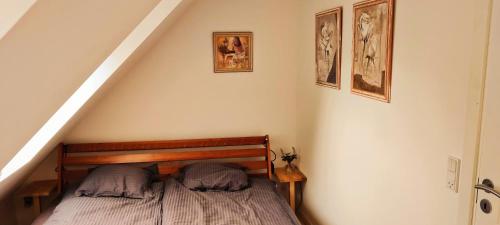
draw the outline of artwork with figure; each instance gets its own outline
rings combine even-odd
[[[214,67],[214,72],[250,72],[253,70],[252,33],[250,32],[214,32],[213,35]]]
[[[333,9],[321,12],[316,14],[316,27],[315,31],[316,41],[316,84],[329,87],[340,89],[341,46],[342,24],[342,8],[338,7]]]
[[[353,93],[388,102],[390,101],[390,94],[392,58],[393,0],[371,0],[358,3],[354,5],[353,32],[353,53],[351,89]]]

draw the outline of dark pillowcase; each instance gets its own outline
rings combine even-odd
[[[203,163],[198,163],[187,166],[182,170],[183,175],[182,182],[184,186],[192,190],[203,191],[211,190],[228,191],[237,191],[248,187],[248,178],[246,173],[241,169],[229,164],[215,163],[209,163],[205,162]]]
[[[75,192],[75,196],[102,197],[117,197],[138,198],[140,199],[153,196],[150,189],[153,173],[150,171],[142,168],[126,165],[110,165],[106,166],[101,166],[96,168],[88,175]]]

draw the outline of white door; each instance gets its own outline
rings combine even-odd
[[[488,52],[488,58],[483,115],[482,128],[480,144],[480,155],[478,173],[477,197],[474,212],[474,225],[500,225],[500,196],[495,196],[500,193],[500,0],[493,0],[493,6],[490,35],[490,44]],[[486,191],[491,188],[495,191]]]

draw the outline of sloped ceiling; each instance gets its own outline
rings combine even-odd
[[[0,41],[6,33],[15,25],[30,8],[34,3],[35,5],[36,0],[2,0],[0,3]]]
[[[0,101],[4,110],[0,110],[0,167],[5,168],[8,163],[27,143],[43,130],[48,120],[56,114],[65,114],[60,107],[71,101],[70,97],[87,82],[95,81],[91,76],[97,73],[110,75],[88,96],[75,108],[58,129],[39,146],[33,159],[28,159],[28,163],[0,182],[0,199],[8,193],[26,177],[31,171],[52,149],[68,129],[93,102],[119,78],[119,74],[124,71],[153,44],[160,35],[189,4],[190,0],[148,0],[134,1],[112,0],[102,1],[98,0],[80,1],[52,0],[39,0],[0,42]],[[151,16],[163,3],[164,11],[166,6],[174,4],[174,11],[161,12],[159,8],[152,20]],[[118,60],[112,58],[113,53],[121,56]]]

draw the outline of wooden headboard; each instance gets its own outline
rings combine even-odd
[[[268,136],[240,137],[197,139],[157,141],[123,142],[102,143],[60,144],[56,147],[58,154],[58,164],[56,170],[58,174],[58,191],[61,192],[66,184],[72,181],[84,179],[88,172],[88,167],[112,164],[139,163],[158,163],[159,172],[161,176],[165,176],[175,173],[189,161],[191,162],[201,160],[218,160],[223,159],[232,163],[238,164],[245,168],[253,174],[266,176],[271,178],[270,143]]]

